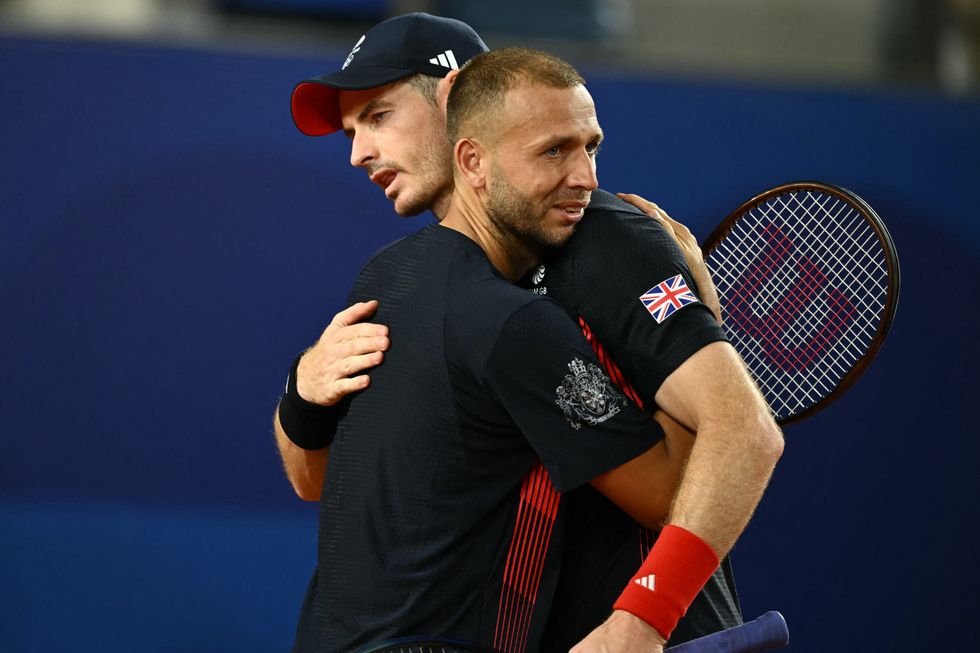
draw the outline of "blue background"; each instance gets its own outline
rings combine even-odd
[[[349,165],[345,138],[303,138],[291,124],[287,98],[297,80],[336,67],[340,60],[223,53],[97,42],[4,38],[0,40],[0,344],[3,390],[0,394],[0,651],[287,651],[315,554],[315,507],[295,499],[280,469],[269,424],[289,364],[342,306],[355,272],[375,248],[429,221],[396,218],[377,189]],[[976,621],[978,456],[973,413],[978,361],[976,284],[980,235],[975,196],[980,180],[980,103],[921,92],[825,90],[613,77],[585,69],[607,136],[598,168],[603,187],[653,198],[701,237],[741,201],[777,183],[806,178],[830,181],[858,191],[883,216],[895,238],[903,265],[903,296],[890,338],[866,375],[829,410],[786,430],[787,448],[767,495],[734,553],[743,605],[748,618],[778,607],[790,621],[794,650],[902,651],[960,649]]]

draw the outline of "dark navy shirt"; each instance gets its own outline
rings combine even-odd
[[[612,378],[639,404],[653,408],[654,397],[664,380],[691,355],[708,344],[726,339],[709,308],[697,300],[670,311],[657,302],[665,282],[671,291],[681,293],[686,285],[696,298],[698,290],[678,245],[656,220],[607,192],[597,190],[571,242],[521,281],[535,293],[554,298],[583,329]],[[566,651],[608,617],[613,604],[654,544],[657,534],[638,525],[592,488],[583,486],[563,498],[568,517],[560,582],[542,651]],[[742,620],[729,561],[727,557],[681,620],[671,639],[671,645],[739,624]]]
[[[477,245],[459,232],[434,224],[378,253],[359,274],[350,301],[380,300],[375,321],[389,326],[392,344],[382,365],[371,371],[371,386],[347,402],[332,447],[321,501],[317,566],[304,601],[294,651],[348,652],[395,637],[422,635],[459,638],[511,652],[538,651],[557,577],[562,518],[558,491],[569,491],[642,453],[663,438],[662,429],[612,385],[579,329],[553,300],[529,293],[501,278]]]

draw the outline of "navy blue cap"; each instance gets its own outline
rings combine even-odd
[[[475,55],[489,50],[473,28],[458,20],[421,13],[411,13],[385,20],[372,28],[357,41],[340,70],[302,81],[293,90],[291,104],[293,120],[300,131],[311,136],[326,135],[342,128],[338,97],[340,90],[362,90],[385,85],[418,73],[441,77],[458,68]]]

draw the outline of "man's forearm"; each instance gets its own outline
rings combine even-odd
[[[637,522],[650,529],[659,531],[668,520],[690,452],[696,440],[694,434],[662,411],[656,411],[654,418],[664,430],[664,439],[632,460],[592,480],[591,484]]]
[[[755,419],[735,425],[720,423],[699,423],[698,433],[673,504],[668,522],[692,532],[706,542],[720,558],[726,555],[746,526],[764,492],[783,447],[781,434],[770,419]]]
[[[656,397],[657,405],[698,433],[672,508],[669,523],[683,528],[697,535],[721,557],[728,552],[748,522],[763,493],[783,449],[782,435],[769,409],[742,362],[729,344],[720,342],[707,346],[689,358],[662,386]]]
[[[718,341],[699,350],[669,376],[655,396],[657,405],[681,423],[698,432],[666,526],[645,561],[613,606],[618,611],[627,612],[668,638],[696,595],[745,528],[761,497],[783,448],[782,434],[740,359],[728,343]]]
[[[324,478],[329,455],[329,447],[313,451],[304,449],[294,444],[286,435],[281,425],[277,409],[274,419],[274,428],[277,445],[279,450],[287,477],[298,496],[302,499],[308,501],[318,501],[321,495]]]

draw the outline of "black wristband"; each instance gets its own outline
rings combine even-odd
[[[287,379],[286,390],[279,403],[278,415],[282,429],[291,442],[306,450],[318,450],[330,446],[334,438],[339,418],[339,408],[335,406],[324,406],[306,401],[298,392],[296,377],[301,354],[295,360]]]

